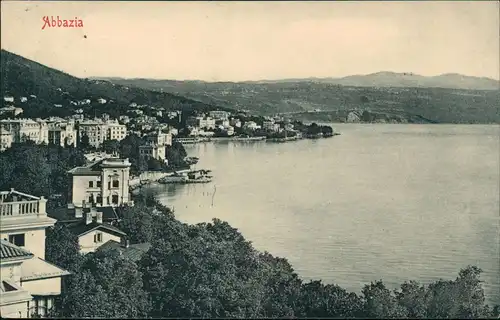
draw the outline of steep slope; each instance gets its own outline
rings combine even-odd
[[[24,109],[24,117],[45,117],[49,115],[65,116],[72,114],[75,109],[82,108],[86,111],[97,114],[104,112],[108,113],[115,117],[124,113],[124,109],[132,102],[164,107],[168,110],[181,109],[201,109],[206,110],[215,109],[215,106],[169,93],[165,93],[138,88],[132,88],[104,81],[77,78],[65,73],[48,67],[2,49],[0,58],[1,62],[1,80],[0,93],[2,97],[11,96],[15,98],[14,105]],[[73,102],[90,98],[92,104],[83,106],[76,106]],[[98,104],[96,100],[101,97],[109,101],[105,104]],[[23,102],[19,101],[21,97],[27,97],[29,101]],[[3,105],[11,104],[1,100]]]

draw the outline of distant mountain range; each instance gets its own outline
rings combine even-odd
[[[387,72],[385,71],[366,75],[353,75],[341,78],[315,78],[255,81],[249,81],[246,83],[272,83],[295,82],[313,82],[326,83],[347,86],[370,87],[416,87],[461,89],[472,90],[500,90],[500,82],[494,79],[483,77],[479,77],[467,76],[455,73],[451,73],[434,76],[424,76],[412,73],[403,73]]]
[[[98,115],[105,112],[115,117],[125,113],[130,103],[146,104],[171,110],[248,110],[256,114],[269,115],[279,113],[305,119],[312,118],[316,121],[344,121],[348,112],[355,111],[360,114],[364,111],[379,115],[379,119],[415,122],[446,123],[500,123],[500,92],[497,80],[469,77],[453,74],[430,77],[384,72],[363,76],[352,76],[339,79],[294,79],[274,81],[240,82],[216,82],[110,78],[100,79],[81,79],[1,49],[1,80],[0,93],[1,97],[14,96],[14,105],[24,108],[24,117],[66,116],[73,114],[76,109],[83,109],[85,113]],[[92,104],[77,107],[74,102],[90,98]],[[106,98],[107,104],[98,104],[98,98]],[[1,98],[1,106],[12,105]],[[20,97],[29,97],[27,101],[21,102]]]
[[[219,109],[219,107],[197,101],[170,93],[125,86],[104,81],[89,79],[81,79],[30,60],[2,49],[0,53],[1,69],[1,80],[0,91],[1,106],[11,105],[13,103],[5,102],[3,97],[10,96],[15,98],[14,105],[24,109],[23,116],[28,117],[65,116],[72,115],[76,109],[82,109],[88,114],[98,115],[105,112],[115,117],[125,113],[124,109],[132,102],[160,107],[164,107],[168,110],[189,109],[208,110]],[[72,103],[84,99],[92,100],[90,105],[77,106]],[[107,99],[107,104],[96,103],[99,98]],[[21,102],[20,97],[28,97],[27,102]]]
[[[248,110],[260,114],[273,114],[278,113],[292,115],[302,120],[327,121],[344,121],[349,111],[368,111],[379,114],[380,119],[392,121],[396,117],[399,121],[439,123],[500,123],[500,90],[485,90],[485,87],[494,88],[495,80],[462,76],[451,74],[434,77],[425,77],[414,75],[383,72],[365,76],[352,76],[339,79],[292,79],[272,81],[220,82],[109,78],[105,80],[118,84],[138,87],[163,92],[168,92],[228,108]],[[442,83],[463,87],[468,83],[469,89],[441,88]],[[476,88],[482,83],[481,89],[471,89],[474,82]],[[430,87],[423,87],[424,82],[435,85]]]
[[[197,80],[188,80],[184,81],[172,80],[141,79],[111,78],[105,78],[111,81],[134,80],[164,81],[201,84],[206,83],[218,83],[253,84],[268,84],[291,83],[302,83],[306,82],[317,83],[322,83],[346,86],[359,87],[392,87],[396,88],[400,87],[409,88],[442,88],[472,90],[500,90],[500,81],[485,77],[480,77],[468,76],[455,73],[451,73],[434,76],[424,76],[412,73],[400,73],[384,71],[365,75],[353,75],[340,78],[317,78],[313,77],[307,78],[298,78],[274,80],[264,80],[231,82],[209,82]]]

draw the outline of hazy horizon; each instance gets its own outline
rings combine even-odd
[[[137,78],[163,80],[181,80],[219,82],[266,81],[306,78],[340,78],[352,75],[363,75],[381,72],[410,73],[426,76],[434,76],[451,73],[499,80],[499,2],[239,2],[38,2],[1,1],[1,48],[80,78]],[[84,28],[60,28],[42,29],[42,16],[59,16],[63,19],[83,19]]]

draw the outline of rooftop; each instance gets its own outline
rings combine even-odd
[[[33,257],[34,255],[28,251],[17,246],[7,241],[8,240],[1,239],[0,242],[0,260],[3,261],[9,261],[16,260],[29,259]]]
[[[135,262],[136,261],[140,260],[143,255],[151,248],[151,243],[144,243],[132,244],[127,247],[123,246],[122,244],[118,242],[113,240],[109,240],[97,250],[105,250],[116,249],[120,252],[122,256]]]
[[[74,222],[78,220],[85,219],[83,218],[76,218],[75,211],[78,209],[72,208],[61,207],[54,209],[48,209],[47,214],[51,217],[58,220],[60,222]],[[108,222],[114,221],[119,219],[114,207],[108,206],[103,207],[93,207],[98,212],[102,212],[103,216],[103,221]],[[92,210],[89,208],[81,208],[83,217],[85,217],[86,213]]]
[[[21,266],[21,280],[26,281],[38,279],[48,278],[64,276],[71,274],[70,272],[60,268],[38,257],[34,258],[24,262]]]
[[[12,188],[10,191],[0,191],[0,203],[16,202],[27,201],[39,200],[43,198],[44,197],[38,197],[20,192]]]
[[[126,236],[126,233],[115,227],[109,224],[105,223],[98,223],[94,221],[86,225],[86,221],[82,219],[81,221],[73,223],[68,225],[68,229],[78,236],[81,236],[88,233],[93,230],[100,229],[109,233],[114,234],[120,236]]]
[[[1,221],[0,228],[2,230],[16,227],[20,227],[30,225],[49,225],[55,222],[53,219],[47,217],[46,210],[46,204],[47,200],[43,197],[38,197],[20,192],[13,189],[9,191],[0,191],[0,217]]]
[[[85,166],[75,167],[67,172],[73,175],[96,175],[100,174],[103,167],[114,168],[114,167],[119,168],[124,168],[132,166],[128,159],[122,159],[113,157],[109,157],[104,159],[100,159]]]

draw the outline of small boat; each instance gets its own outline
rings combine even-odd
[[[181,184],[204,183],[208,183],[212,181],[212,175],[206,175],[212,171],[208,170],[198,170],[196,171],[190,171],[186,173],[177,173],[177,172],[172,175],[161,178],[158,182],[162,184]]]
[[[185,159],[186,163],[189,165],[197,164],[199,160],[199,158],[195,157],[189,157]]]

